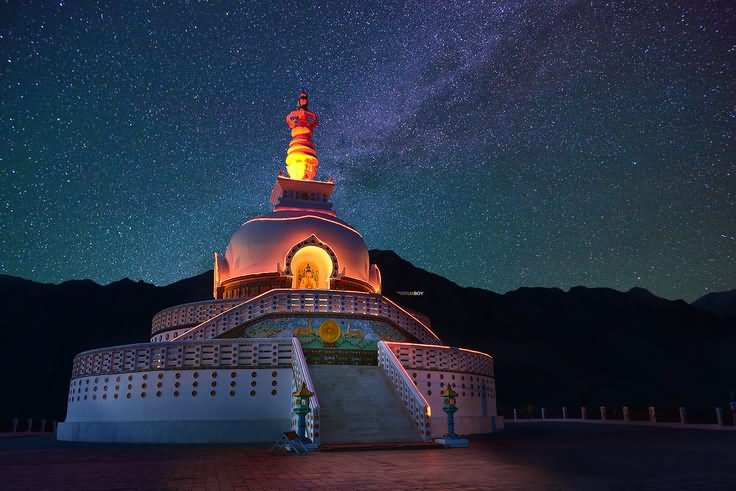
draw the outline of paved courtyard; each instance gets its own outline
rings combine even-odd
[[[736,432],[555,423],[510,424],[504,433],[472,439],[470,449],[327,452],[301,457],[270,454],[260,447],[103,445],[61,443],[42,437],[0,438],[0,490],[211,490],[215,491],[236,490],[461,490],[716,490],[733,491],[736,487]]]

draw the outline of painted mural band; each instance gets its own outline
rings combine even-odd
[[[300,341],[304,350],[319,349],[361,351],[376,351],[378,341],[413,342],[411,338],[400,330],[383,321],[368,319],[316,317],[307,318],[302,317],[273,317],[258,322],[246,328],[243,337],[250,338],[289,337],[297,337]]]

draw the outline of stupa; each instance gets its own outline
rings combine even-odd
[[[213,299],[169,307],[153,316],[150,342],[84,351],[74,357],[66,420],[58,426],[57,439],[73,441],[194,443],[199,442],[273,442],[285,431],[300,429],[295,404],[308,404],[304,433],[305,440],[314,447],[329,443],[429,441],[447,433],[447,416],[443,411],[442,389],[452,387],[456,392],[454,426],[458,434],[488,433],[501,428],[497,414],[492,356],[472,350],[446,346],[432,330],[429,318],[401,306],[381,294],[381,271],[369,261],[368,247],[358,229],[338,218],[330,199],[335,186],[332,179],[316,180],[319,163],[312,136],[319,120],[308,108],[308,92],[300,91],[297,109],[286,116],[292,139],[287,149],[286,175],[279,171],[270,198],[273,211],[246,221],[231,237],[224,254],[214,253]]]

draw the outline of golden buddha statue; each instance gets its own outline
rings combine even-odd
[[[300,289],[317,289],[317,270],[312,270],[308,262],[305,267],[302,271],[299,276],[300,279],[299,286]]]

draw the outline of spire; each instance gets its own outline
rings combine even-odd
[[[308,93],[304,90],[300,90],[298,100],[297,109],[287,114],[286,121],[291,130],[292,139],[287,150],[287,156],[285,161],[289,177],[293,179],[306,180],[313,180],[316,173],[319,161],[318,161],[312,140],[313,129],[318,125],[318,119],[316,113],[308,111]]]

